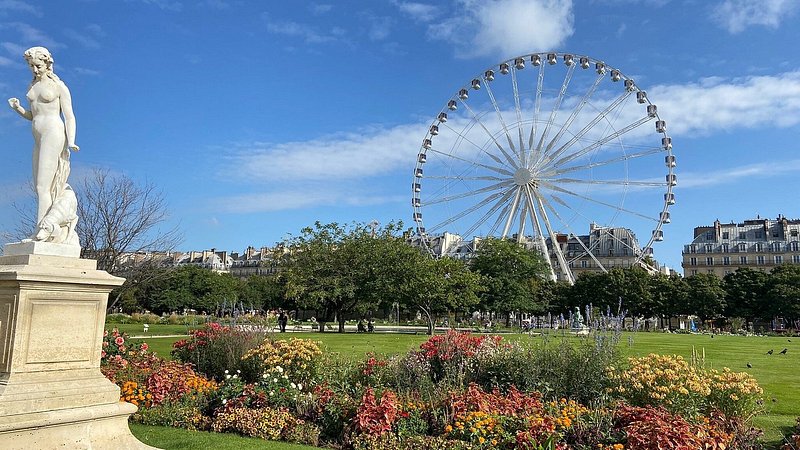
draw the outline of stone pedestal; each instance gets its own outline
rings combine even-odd
[[[127,419],[137,408],[133,405],[119,401],[119,388],[104,377],[99,370],[106,308],[109,292],[125,280],[96,269],[96,261],[74,258],[70,249],[37,245],[42,243],[7,244],[4,249],[5,256],[0,256],[0,449],[153,449],[138,441],[129,431]]]

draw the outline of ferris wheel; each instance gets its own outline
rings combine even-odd
[[[417,156],[412,189],[413,218],[419,239],[431,250],[435,238],[446,232],[467,238],[492,236],[514,238],[546,251],[551,277],[574,281],[574,264],[589,259],[591,265],[605,271],[613,264],[607,254],[627,254],[639,264],[649,260],[654,242],[663,241],[663,225],[670,222],[669,206],[675,203],[676,162],[666,124],[644,90],[619,70],[591,57],[567,53],[534,53],[510,59],[488,69],[455,92],[430,125]],[[591,230],[631,230],[629,237],[603,241],[582,239],[591,223]]]

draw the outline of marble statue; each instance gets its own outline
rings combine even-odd
[[[34,77],[26,95],[29,102],[29,110],[22,107],[19,99],[13,97],[8,100],[9,106],[22,117],[32,122],[33,146],[33,179],[38,201],[36,223],[36,228],[30,240],[75,245],[80,245],[75,230],[77,219],[77,200],[75,194],[67,181],[70,171],[70,152],[80,150],[75,143],[76,123],[72,108],[71,96],[67,87],[53,72],[53,59],[49,51],[43,47],[33,47],[25,51],[24,56]]]

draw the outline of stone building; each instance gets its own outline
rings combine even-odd
[[[682,254],[682,266],[686,277],[702,273],[711,273],[721,278],[743,266],[768,271],[781,264],[800,264],[800,219],[788,219],[780,215],[775,219],[763,219],[759,217],[739,223],[721,223],[718,219],[712,226],[702,226],[694,228],[694,240],[684,247]]]

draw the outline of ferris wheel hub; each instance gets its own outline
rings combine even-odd
[[[516,170],[513,176],[514,183],[518,186],[524,186],[530,184],[534,180],[534,176],[530,169],[522,167]]]

